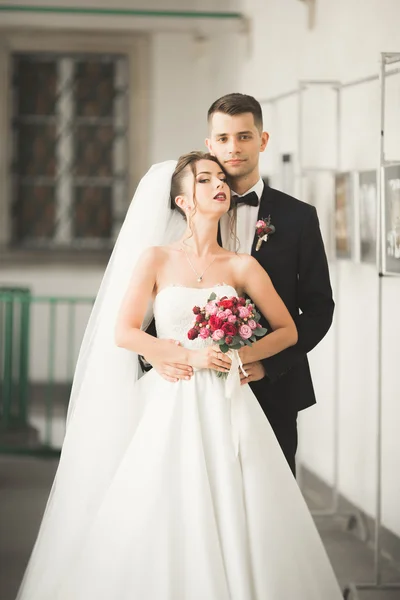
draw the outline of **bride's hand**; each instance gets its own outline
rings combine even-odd
[[[222,372],[229,372],[231,365],[231,360],[227,355],[220,351],[218,346],[212,345],[199,350],[191,350],[191,354],[189,360],[190,363],[193,368],[204,369],[211,369]]]
[[[180,380],[190,380],[193,374],[193,367],[183,361],[180,356],[175,356],[174,348],[171,348],[171,344],[179,347],[180,345],[179,341],[171,339],[166,339],[164,340],[158,340],[157,351],[150,357],[145,357],[146,359],[158,373],[162,377],[167,381],[172,382],[177,382]],[[165,356],[169,356],[168,360],[166,360]]]

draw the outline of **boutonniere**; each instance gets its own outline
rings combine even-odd
[[[271,223],[271,218],[269,214],[268,218],[258,220],[256,224],[256,231],[258,239],[256,246],[256,252],[260,249],[263,241],[266,242],[268,241],[268,236],[273,234],[275,231],[275,227]]]

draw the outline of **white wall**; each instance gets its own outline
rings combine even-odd
[[[301,415],[301,456],[305,465],[331,484],[333,476],[333,409],[336,384],[338,388],[340,419],[340,491],[369,514],[374,514],[377,377],[377,300],[378,280],[374,267],[344,261],[330,266],[337,307],[335,323],[325,340],[309,355],[319,404]],[[253,20],[253,51],[244,64],[240,90],[264,99],[296,88],[300,79],[337,79],[343,82],[378,73],[379,52],[400,51],[398,24],[400,20],[400,3],[396,0],[317,0],[316,24],[314,30],[308,30],[305,4],[296,0],[244,0],[245,11],[256,16]],[[384,278],[383,283],[383,506],[383,523],[400,536],[400,514],[398,510],[400,495],[400,440],[396,429],[400,419],[400,394],[397,380],[398,359],[400,279]],[[342,120],[341,169],[346,170],[377,168],[379,140],[378,86],[376,82],[343,91]],[[308,166],[326,167],[335,165],[334,92],[326,88],[313,89],[304,96],[305,161]],[[265,105],[266,126],[272,133],[270,145],[263,161],[264,172],[275,175],[274,181],[279,181],[279,153],[286,152],[298,153],[297,140],[298,126],[296,97],[290,97],[273,107]],[[388,79],[387,158],[400,160],[399,109],[400,75]],[[330,175],[322,174],[315,178],[315,198],[327,246],[331,249],[332,186],[326,184]],[[335,383],[334,356],[338,356],[337,372],[340,379]]]

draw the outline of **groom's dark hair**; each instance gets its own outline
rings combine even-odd
[[[247,113],[251,113],[253,116],[255,125],[261,133],[263,129],[263,121],[261,105],[254,97],[245,94],[237,93],[230,93],[216,100],[211,106],[208,111],[208,122],[210,123],[213,115],[217,112],[233,116]]]

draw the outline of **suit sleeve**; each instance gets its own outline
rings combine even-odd
[[[282,376],[301,360],[323,339],[330,327],[332,322],[334,307],[327,260],[319,225],[318,217],[315,208],[311,206],[312,210],[301,232],[298,266],[298,303],[301,313],[294,319],[298,330],[298,343],[269,358],[262,361],[268,378],[273,381]]]

